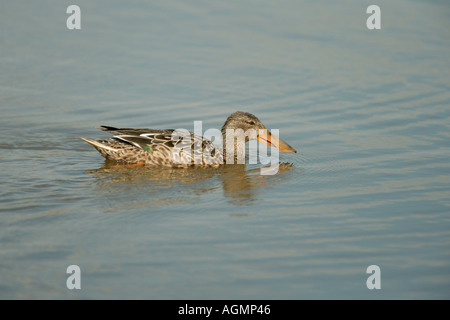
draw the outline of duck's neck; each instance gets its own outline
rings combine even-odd
[[[223,127],[221,131],[222,132],[223,146],[223,155],[224,159],[223,159],[226,164],[245,164],[246,156],[246,152],[245,144],[249,137],[242,136],[242,137],[234,133],[234,129],[229,135],[227,140],[227,134],[226,129],[228,128]]]

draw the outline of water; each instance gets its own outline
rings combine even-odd
[[[450,299],[450,148],[450,100],[448,71],[450,67],[450,5],[445,1],[380,1],[382,30],[366,29],[368,1],[293,1],[161,2],[80,1],[82,30],[66,29],[68,3],[16,1],[0,4],[0,135],[0,299],[114,299],[118,298],[181,299]],[[220,128],[227,116],[238,109],[256,114],[269,129],[280,129],[280,137],[299,151],[295,154],[280,153],[280,172],[271,176],[260,176],[258,166],[181,170],[114,167],[78,137],[103,138],[107,135],[96,129],[99,125],[193,129],[194,120],[203,120],[203,128]],[[81,268],[81,290],[66,289],[67,267],[74,264]],[[377,264],[381,270],[381,290],[368,290],[366,268]]]

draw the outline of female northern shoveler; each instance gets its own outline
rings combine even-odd
[[[155,165],[173,167],[186,167],[194,165],[213,166],[224,164],[236,163],[236,159],[245,159],[245,142],[255,139],[270,146],[275,147],[284,152],[297,152],[293,148],[271,133],[261,122],[257,117],[250,113],[238,111],[230,115],[225,122],[221,130],[224,148],[218,148],[209,140],[188,131],[168,129],[164,130],[150,129],[144,129],[118,128],[101,125],[100,129],[114,134],[113,138],[102,140],[82,139],[92,145],[107,159],[130,164]]]

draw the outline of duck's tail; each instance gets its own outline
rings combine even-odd
[[[80,137],[80,138],[93,146],[98,150],[108,150],[112,152],[116,152],[119,150],[105,144],[105,141],[100,141],[86,138]]]
[[[112,147],[110,143],[107,143],[107,141],[100,141],[81,137],[80,138],[90,144],[102,154],[105,158],[110,159],[114,159],[116,154],[119,150],[116,148]]]

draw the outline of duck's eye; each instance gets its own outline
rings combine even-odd
[[[247,123],[251,125],[255,125],[255,122],[253,120],[249,120]]]

